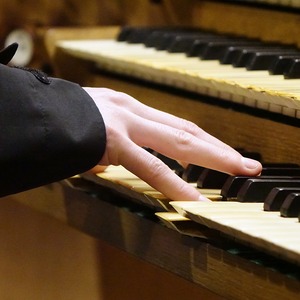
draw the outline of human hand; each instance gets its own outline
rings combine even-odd
[[[193,187],[183,180],[171,170],[160,160],[141,147],[147,147],[185,164],[191,163],[230,174],[234,174],[254,176],[259,174],[262,168],[261,164],[254,160],[246,158],[230,147],[204,131],[193,123],[147,106],[126,94],[103,88],[84,88],[88,94],[92,97],[100,111],[106,127],[107,140],[106,149],[99,165],[121,165],[133,173],[172,200],[198,200],[209,201]]]

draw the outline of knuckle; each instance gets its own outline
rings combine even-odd
[[[176,185],[177,194],[181,196],[182,197],[184,197],[180,195],[185,195],[187,191],[187,187],[188,189],[186,182],[182,180]],[[180,200],[184,200],[186,199],[182,199]]]
[[[110,100],[111,103],[119,109],[122,109],[128,111],[134,111],[137,106],[142,104],[139,102],[134,98],[125,93],[121,92],[115,91],[111,97]]]
[[[178,130],[176,133],[176,138],[175,136],[176,142],[176,144],[180,146],[184,146],[190,144],[191,142],[191,138],[192,138],[191,134],[183,130]]]
[[[107,88],[102,88],[102,98],[107,99],[110,104],[111,105],[120,106],[124,106],[128,101],[128,97],[125,93],[117,91],[112,90]]]
[[[121,92],[114,92],[113,96],[111,97],[111,101],[114,105],[119,106],[124,105],[124,103],[126,99],[125,94]]]
[[[159,159],[153,156],[149,160],[149,164],[151,167],[149,171],[149,177],[156,178],[163,177],[168,171],[168,167]]]

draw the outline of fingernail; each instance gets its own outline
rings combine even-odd
[[[210,202],[212,201],[202,195],[200,195],[198,199],[200,201],[206,202]]]
[[[250,169],[254,169],[259,168],[257,167],[261,164],[258,161],[251,159],[243,157],[243,163],[246,168]]]

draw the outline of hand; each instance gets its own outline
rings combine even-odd
[[[248,175],[254,176],[260,173],[262,167],[260,163],[254,160],[242,157],[239,153],[230,147],[207,133],[193,123],[147,106],[126,94],[103,88],[84,88],[94,100],[105,122],[107,137],[106,151],[98,165],[121,165],[133,173],[172,200],[208,200],[195,189],[178,176],[156,157],[146,151],[141,147],[148,147],[171,158],[186,164],[191,163],[231,174]]]

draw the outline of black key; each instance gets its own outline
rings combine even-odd
[[[298,55],[280,55],[273,61],[268,70],[269,74],[274,75],[283,75],[287,70],[290,66],[293,61],[293,59],[300,58],[300,56]]]
[[[200,175],[205,168],[197,165],[189,164],[185,169],[183,172],[182,177],[182,179],[188,182],[197,182],[198,179]]]
[[[182,30],[177,29],[173,28],[174,29],[167,29],[167,28],[163,30],[155,30],[150,33],[147,37],[144,42],[144,45],[147,47],[153,47],[157,49],[163,48],[166,47],[165,44],[171,43],[172,39],[176,38],[177,35],[183,32],[182,31]]]
[[[154,150],[148,147],[143,147],[143,149],[150,153],[154,155],[158,153]]]
[[[300,192],[300,188],[293,188],[275,187],[277,188],[273,188],[267,196],[264,202],[264,210],[267,211],[280,211],[280,209],[284,201],[289,194],[297,192],[299,193]]]
[[[258,161],[262,161],[262,157],[260,153],[256,152],[252,152],[241,150],[236,149],[242,156],[253,159]]]
[[[173,29],[163,32],[159,39],[157,44],[153,47],[158,50],[166,50],[170,48],[170,47],[176,39],[179,36],[190,35],[200,33],[199,31],[200,30],[188,28],[190,29],[183,28],[179,28],[181,29]]]
[[[256,177],[242,176],[229,176],[225,182],[221,190],[221,195],[223,198],[224,199],[228,199],[236,198],[238,193],[238,192],[246,181],[251,178],[258,178],[255,176]]]
[[[168,33],[164,33],[160,39],[160,43],[155,46],[155,49],[160,50],[165,50],[171,45],[173,41],[176,37],[179,34],[176,32],[166,32]]]
[[[214,170],[209,169],[205,169],[201,174],[197,181],[197,187],[200,188],[217,189],[221,189],[227,179],[230,175]]]
[[[288,179],[264,179],[260,178],[252,179],[248,179],[243,185],[239,191],[237,195],[237,200],[241,202],[263,202],[266,198],[268,194],[273,188],[278,187],[300,187],[300,178],[294,177],[293,179],[292,177]]]
[[[196,38],[194,35],[178,35],[180,36],[176,36],[170,44],[168,48],[167,49],[168,52],[173,53],[184,53],[188,51],[190,51],[189,50]]]
[[[266,168],[284,168],[282,169],[287,168],[300,168],[300,165],[295,163],[284,163],[270,162],[266,162],[268,163],[263,163],[263,167]]]
[[[185,169],[180,165],[179,167],[174,170],[176,175],[178,175],[181,179],[184,172]]]
[[[134,28],[134,27],[129,26],[126,26],[122,27],[117,37],[117,41],[126,41],[129,35],[133,32]]]
[[[300,78],[300,58],[294,58],[296,59],[292,59],[291,63],[290,61],[286,69],[283,74],[285,79],[293,79]]]
[[[298,176],[300,177],[300,168],[293,167],[291,168],[287,167],[282,168],[278,167],[265,167],[265,165],[263,165],[263,169],[262,170],[261,175],[266,176],[289,176],[293,177]]]
[[[261,42],[254,41],[241,39],[227,39],[229,40],[217,41],[211,42],[207,44],[201,52],[200,54],[200,58],[204,60],[219,60],[224,56],[227,49],[231,46],[243,46],[243,47],[252,45],[255,46],[261,45]]]
[[[283,51],[276,52],[264,52],[258,51],[260,52],[253,53],[250,57],[246,66],[247,71],[248,70],[267,70],[271,67],[273,62],[276,60],[278,56],[283,55]],[[298,55],[300,58],[300,52],[293,50],[289,51],[291,52],[287,51],[286,50],[285,55]]]
[[[145,43],[146,40],[154,33],[159,33],[161,34],[168,31],[173,30],[175,30],[173,28],[165,27],[155,27],[157,26],[151,27],[141,27],[127,26],[123,26],[117,37],[117,41],[121,41],[131,43]]]
[[[268,48],[263,47],[261,48],[245,49],[240,51],[237,55],[235,59],[233,60],[232,65],[235,67],[246,67],[251,59],[252,56],[257,52],[261,52],[261,53],[265,52],[269,53],[274,52],[278,54],[281,53],[278,51],[282,51],[284,53],[285,50],[286,52],[286,48],[284,47],[266,47]]]
[[[154,30],[158,30],[157,28],[147,27],[138,27],[140,28],[136,28],[129,32],[128,36],[127,34],[126,42],[134,44],[140,43],[144,43],[147,38]]]
[[[170,44],[166,50],[171,53],[189,53],[193,45],[196,40],[202,40],[211,39],[214,35],[206,33],[196,33],[194,34],[178,35],[172,40]]]
[[[300,193],[292,193],[286,198],[281,207],[280,212],[281,216],[286,217],[298,217],[298,216],[300,212]]]
[[[230,40],[228,37],[220,36],[212,36],[214,37],[203,39],[205,38],[200,39],[196,39],[192,45],[189,50],[186,54],[189,57],[200,57],[205,48],[208,44],[208,43],[213,42],[229,41]]]
[[[135,27],[127,26],[129,27],[124,27],[117,38],[118,41],[125,41],[129,43],[144,43],[146,46],[151,47],[158,46],[165,39],[171,35],[175,35],[179,32],[189,31],[193,31],[193,29],[180,28],[168,27],[155,27],[157,26],[149,27]],[[154,43],[154,46],[149,44]]]
[[[145,46],[149,48],[152,47],[156,48],[155,47],[160,44],[161,40],[162,37],[164,32],[160,30],[154,30],[156,31],[152,31],[145,40],[144,43]]]
[[[223,64],[233,64],[235,60],[237,60],[242,51],[251,50],[252,50],[256,49],[257,51],[260,49],[267,49],[271,48],[267,46],[267,45],[259,47],[255,45],[256,46],[231,46],[226,49],[222,58],[220,58],[220,63]]]
[[[229,176],[222,187],[221,191],[221,195],[225,201],[226,198],[227,200],[232,199],[237,197],[238,193],[246,181],[249,179],[266,178],[262,176],[258,177],[259,176]],[[274,177],[270,176],[266,177],[269,178],[273,178],[277,179],[279,177],[277,176]]]

